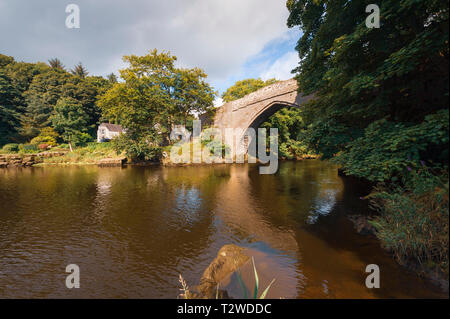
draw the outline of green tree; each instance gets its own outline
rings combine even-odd
[[[0,54],[0,68],[5,67],[5,66],[14,62],[14,58],[10,56],[5,56],[7,55]]]
[[[24,94],[26,106],[26,109],[24,117],[24,130],[23,134],[29,138],[32,138],[39,134],[40,129],[51,125],[50,117],[59,98],[61,98],[64,84],[66,84],[72,75],[60,69],[48,69],[50,70],[34,77],[28,89]]]
[[[21,96],[20,92],[13,86],[12,81],[5,73],[1,68],[0,70],[0,146],[1,146],[9,142],[12,138],[16,136],[20,127],[20,113],[22,110],[19,103]]]
[[[71,153],[73,150],[73,144],[77,144],[87,134],[89,117],[85,112],[80,102],[71,98],[60,98],[55,107],[54,113],[51,117],[52,123],[56,131],[60,133],[62,137],[69,145]]]
[[[262,88],[266,86],[277,82],[277,79],[269,79],[265,81],[259,78],[255,79],[251,78],[249,79],[241,80],[236,82],[233,86],[229,87],[222,95],[222,99],[226,102],[230,102],[237,99],[244,97],[244,96]]]
[[[178,117],[185,126],[187,126],[187,119],[194,113],[200,114],[206,112],[211,108],[216,92],[212,89],[210,85],[205,82],[207,75],[203,70],[196,68],[191,69],[174,69],[172,88],[173,86],[173,91],[172,98],[174,102],[175,109],[173,111],[174,118]]]
[[[55,69],[64,70],[65,68],[65,67],[62,63],[58,58],[54,58],[49,60],[48,60],[50,67]]]
[[[117,76],[113,73],[111,73],[107,76],[107,80],[112,84],[114,84],[118,82]]]
[[[443,0],[427,0],[407,1],[387,0],[380,2],[380,28],[368,28],[365,23],[367,15],[365,8],[372,1],[354,0],[287,0],[289,12],[288,27],[299,26],[303,33],[296,47],[301,61],[296,70],[300,93],[315,95],[315,99],[303,107],[301,113],[307,128],[302,137],[317,151],[339,163],[347,174],[377,182],[377,188],[370,197],[372,206],[380,213],[372,223],[378,231],[377,235],[383,245],[392,251],[400,261],[416,260],[419,264],[434,271],[439,267],[448,278],[448,184],[449,100],[449,3]]]
[[[212,101],[214,97],[214,92],[204,80],[207,76],[200,69],[178,69],[173,65],[177,58],[167,53],[154,50],[144,56],[125,56],[124,61],[128,63],[129,67],[120,71],[123,82],[117,83],[100,98],[99,103],[105,117],[113,122],[118,122],[128,130],[122,139],[126,139],[126,143],[119,143],[127,146],[127,153],[137,159],[149,159],[150,148],[157,147],[162,143],[169,143],[168,137],[173,125],[183,123],[191,112],[203,112],[212,107]]]
[[[93,136],[96,130],[96,126],[99,122],[101,114],[101,109],[96,105],[98,93],[103,92],[101,88],[97,87],[95,82],[89,77],[85,79],[81,78],[77,76],[70,76],[66,82],[62,85],[61,90],[61,97],[67,97],[72,98],[76,100],[82,105],[83,111],[87,114],[88,118],[87,129],[88,127],[88,133]]]
[[[371,152],[380,153],[381,149],[352,149],[358,145],[372,143],[368,138],[373,136],[370,132],[377,121],[387,121],[389,126],[401,125],[407,128],[419,127],[428,116],[448,107],[448,58],[449,54],[448,39],[448,2],[440,0],[406,1],[388,0],[380,3],[381,17],[380,28],[367,28],[365,22],[367,15],[365,8],[371,1],[357,0],[353,1],[339,0],[328,1],[288,0],[287,5],[290,12],[288,27],[299,26],[303,33],[296,47],[301,61],[296,70],[300,93],[315,94],[315,100],[305,106],[302,115],[309,129],[303,138],[327,159],[333,157],[342,164],[348,173],[376,181],[379,177],[353,166],[357,164],[360,157],[380,158]],[[423,148],[410,155],[418,163],[419,158],[445,162],[448,158],[448,136],[438,140],[430,137]],[[400,158],[402,154],[393,149],[385,149],[384,154],[394,160],[387,164],[397,166],[387,169],[391,173],[383,177],[388,179],[404,168],[408,157]],[[389,143],[380,142],[380,147],[391,147]],[[441,126],[441,131],[445,133],[446,128]],[[354,154],[350,157],[344,154]]]
[[[83,78],[87,77],[88,73],[89,73],[85,67],[83,66],[81,62],[78,63],[78,64],[74,66],[74,67],[71,71],[72,74],[80,77]]]
[[[4,76],[8,78],[8,82],[10,87],[8,90],[14,95],[14,99],[11,101],[10,108],[14,109],[17,113],[16,120],[20,120],[19,123],[15,120],[14,129],[14,136],[10,136],[8,137],[15,140],[13,141],[20,142],[25,140],[23,135],[24,131],[23,122],[25,118],[24,114],[26,107],[26,101],[24,93],[29,87],[34,77],[39,74],[51,69],[43,63],[31,64],[33,63],[15,62],[11,57],[2,58],[3,61],[8,61],[8,63],[1,63],[0,70]],[[7,138],[8,134],[3,138]]]
[[[35,137],[39,132],[43,128],[51,125],[50,116],[54,113],[54,108],[58,99],[66,97],[77,100],[82,106],[85,112],[89,117],[87,126],[91,135],[95,134],[95,127],[98,123],[101,113],[100,108],[96,105],[97,95],[103,90],[97,86],[98,82],[90,77],[82,78],[59,69],[48,69],[48,71],[37,75],[33,79],[27,91],[24,92],[26,110],[24,118],[24,125],[23,134],[29,138]]]

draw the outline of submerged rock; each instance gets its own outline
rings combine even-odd
[[[201,278],[199,286],[195,287],[195,289],[198,293],[198,297],[212,299],[216,298],[218,284],[229,276],[243,265],[251,259],[246,253],[246,249],[232,244],[230,244],[222,247],[219,251],[216,257],[204,272]],[[223,290],[219,290],[219,298],[228,298],[227,292]]]

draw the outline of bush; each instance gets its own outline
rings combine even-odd
[[[38,152],[38,146],[35,144],[20,144],[19,147],[19,152],[24,153],[33,153]]]
[[[93,141],[93,140],[92,136],[87,133],[78,133],[74,138],[74,142],[76,146],[86,146],[89,142]]]
[[[121,134],[111,140],[111,144],[115,151],[119,154],[124,151],[127,157],[132,159],[134,161],[156,161],[160,159],[162,155],[162,148],[158,146],[154,146],[148,143],[145,139],[133,140],[129,138],[127,134]]]
[[[225,156],[226,152],[231,152],[231,148],[222,142],[215,139],[207,139],[203,140],[203,138],[201,141],[202,147],[205,147],[209,149],[210,153],[210,155],[215,155],[216,152],[222,154],[220,155]]]
[[[369,180],[381,182],[389,180],[395,181],[400,177],[407,167],[420,167],[420,158],[429,158],[442,163],[448,163],[449,121],[449,110],[442,110],[434,114],[427,116],[424,122],[416,125],[401,123],[396,123],[385,120],[379,120],[368,126],[363,136],[349,143],[345,151],[339,154],[333,160],[342,165],[345,173]]]
[[[433,172],[423,166],[418,172],[411,170],[408,176],[403,182],[403,186],[389,187],[378,187],[370,197],[372,206],[381,213],[372,223],[377,230],[377,236],[385,247],[394,253],[397,260],[402,263],[412,258],[429,269],[439,267],[448,277],[449,221],[449,190],[448,171]]]
[[[32,139],[30,143],[33,144],[47,144],[51,146],[56,146],[58,141],[59,139],[60,141],[60,136],[53,128],[49,127],[44,127],[46,128],[41,129],[39,135]]]
[[[10,143],[3,146],[2,150],[6,153],[17,153],[19,150],[19,145],[14,143]]]
[[[50,136],[38,136],[34,138],[33,138],[30,143],[39,145],[40,144],[44,144],[54,146],[58,145],[57,144],[56,139]]]
[[[47,136],[52,137],[56,140],[60,139],[61,138],[60,136],[53,128],[49,127],[46,127],[42,129],[41,128],[39,136]]]
[[[279,146],[279,156],[284,159],[300,159],[306,156],[313,155],[314,155],[310,148],[301,141],[293,140],[288,140],[288,142],[282,142]]]
[[[69,145],[65,143],[61,144],[60,145],[59,143],[58,148],[65,149],[69,149]]]

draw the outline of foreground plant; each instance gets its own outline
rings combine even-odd
[[[412,260],[418,262],[423,268],[433,270],[440,269],[448,278],[449,218],[449,192],[448,171],[437,170],[433,171],[425,167],[416,171],[408,167],[409,175],[403,182],[401,186],[378,187],[375,193],[370,196],[372,206],[381,213],[372,223],[377,230],[377,236],[386,248],[391,251],[400,263],[407,263]]]
[[[275,277],[264,290],[258,298],[259,282],[259,278],[253,256],[252,258],[252,262],[253,270],[255,278],[255,285],[253,291],[252,299],[265,299],[272,285],[275,281]],[[192,293],[191,293],[187,284],[181,274],[179,276],[179,281],[182,287],[179,289],[183,292],[179,296],[184,299],[192,299],[193,297]],[[244,299],[248,299],[248,292],[246,287],[243,281],[242,276],[239,268],[236,272],[238,281],[241,288],[243,292]],[[220,283],[218,283],[216,289],[215,299],[220,299]]]
[[[179,274],[179,281],[182,287],[180,290],[183,292],[179,296],[185,299],[190,299],[190,293],[189,288],[186,282],[182,276],[183,275]]]
[[[259,277],[256,268],[253,256],[252,258],[252,262],[255,279],[255,286],[254,286],[252,299],[265,299],[266,296],[270,288],[275,281],[275,277],[258,298],[259,281]],[[243,292],[244,298],[247,299],[248,297],[248,292],[246,287],[243,281],[241,273],[239,269],[237,272],[237,276],[239,284],[240,285]]]

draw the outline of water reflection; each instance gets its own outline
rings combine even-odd
[[[443,295],[412,274],[408,274],[380,249],[376,240],[356,234],[344,214],[361,212],[367,208],[359,198],[363,190],[337,176],[336,167],[319,161],[282,163],[276,175],[259,175],[257,165],[224,165],[181,167],[129,167],[124,169],[88,167],[54,167],[0,170],[0,297],[30,297],[175,298],[178,293],[178,274],[182,273],[191,286],[197,284],[202,273],[223,245],[231,243],[245,246],[252,250],[260,270],[262,283],[278,278],[268,297],[302,298],[411,297],[434,297]],[[378,263],[383,274],[382,289],[374,291],[365,288],[365,266],[369,263]],[[65,286],[65,266],[73,262],[80,266],[82,277],[81,289],[68,290]]]

